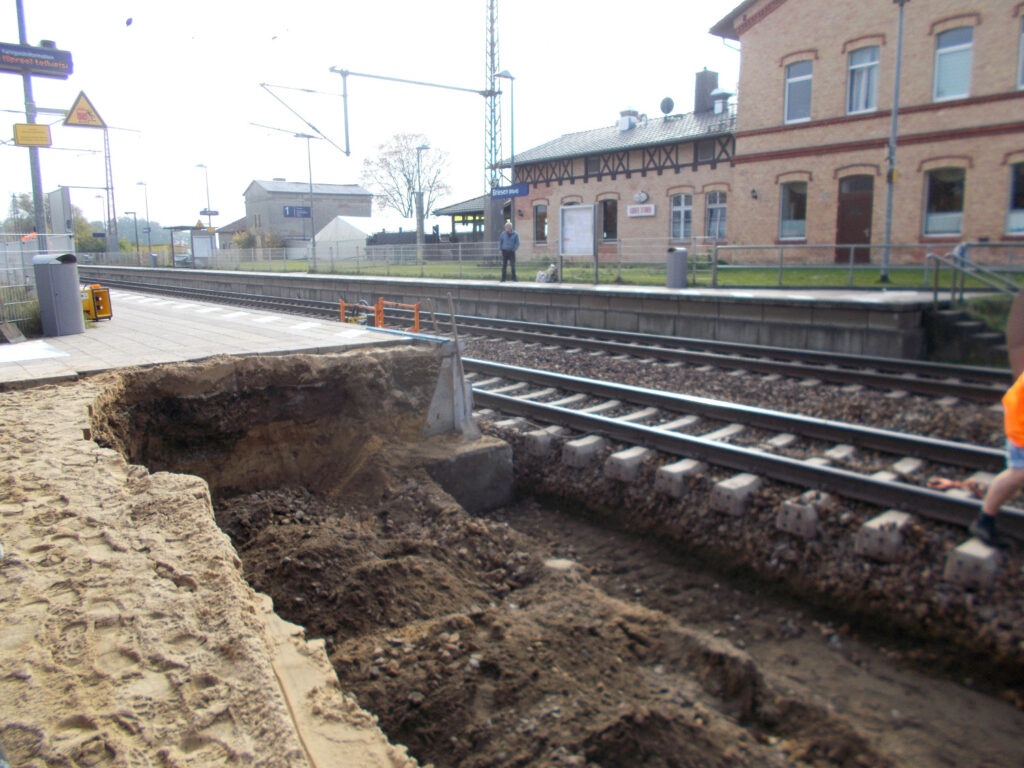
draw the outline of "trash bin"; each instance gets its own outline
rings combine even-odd
[[[85,332],[84,318],[80,295],[77,261],[73,254],[68,253],[57,256],[50,254],[38,255],[33,258],[33,267],[40,310],[40,317],[44,336],[63,336]]]
[[[666,285],[670,288],[685,288],[687,284],[687,260],[688,252],[686,248],[669,248],[667,255],[667,270]]]

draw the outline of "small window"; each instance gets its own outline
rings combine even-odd
[[[926,205],[924,234],[929,235],[956,235],[961,234],[965,183],[965,170],[961,168],[941,168],[926,173]]]
[[[847,113],[852,114],[877,110],[877,98],[879,51],[879,46],[869,46],[852,51],[849,56]]]
[[[548,234],[547,204],[536,204],[534,207],[534,239],[536,243],[547,243]]]
[[[959,27],[939,34],[936,38],[935,71],[934,76],[934,101],[940,101],[967,97],[969,94],[973,29],[969,27]]]
[[[670,239],[675,240],[690,240],[692,236],[692,194],[679,194],[671,197],[670,228]]]
[[[809,120],[811,116],[812,61],[804,60],[786,66],[785,109],[785,123],[791,123]]]
[[[595,155],[585,157],[585,169],[586,175],[598,175],[601,170],[600,156]]]
[[[1011,165],[1010,182],[1010,197],[1006,228],[1007,233],[1018,235],[1024,235],[1024,162]]]
[[[602,235],[602,240],[616,240],[618,236],[617,233],[617,200],[602,200],[600,203]]]
[[[780,239],[806,238],[806,215],[807,193],[808,184],[804,181],[784,183],[781,188],[781,206],[779,232]]]
[[[703,140],[696,142],[696,158],[697,162],[709,162],[713,160],[714,156],[714,140]]]
[[[1024,90],[1024,18],[1022,18],[1021,27],[1019,38],[1017,85],[1018,89]]]
[[[717,240],[726,240],[726,212],[727,194],[723,191],[713,191],[706,194],[706,220],[705,233],[707,237]]]

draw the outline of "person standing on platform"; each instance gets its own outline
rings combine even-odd
[[[499,248],[502,257],[501,278],[501,282],[505,282],[507,269],[510,267],[511,281],[517,281],[516,274],[516,251],[520,245],[520,241],[518,233],[514,232],[511,222],[506,222],[504,228],[499,237]]]

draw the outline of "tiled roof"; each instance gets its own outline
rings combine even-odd
[[[735,129],[736,105],[731,103],[723,114],[715,114],[711,111],[651,118],[640,122],[627,131],[620,130],[618,124],[566,135],[515,155],[516,165],[580,156],[688,141],[704,137],[731,133]],[[500,165],[507,166],[509,161],[503,160]]]
[[[309,182],[268,181],[253,180],[246,191],[254,185],[258,185],[264,190],[271,193],[304,194],[309,195],[310,187]],[[352,184],[348,185],[313,183],[313,195],[343,195],[370,196],[371,192],[357,185]]]
[[[457,203],[441,208],[434,209],[433,214],[437,216],[441,216],[454,215],[468,213],[479,213],[483,211],[488,195],[483,195],[478,197]]]

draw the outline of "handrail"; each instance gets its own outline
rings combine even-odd
[[[945,256],[930,251],[926,252],[926,266],[933,268],[933,305],[937,306],[939,289],[939,263],[944,264],[952,270],[952,277],[950,289],[950,302],[963,301],[965,276],[969,275],[993,289],[1012,298],[1016,295],[1018,287],[1014,282],[993,271],[972,262],[966,257],[963,247],[959,247]],[[957,299],[957,290],[959,286],[959,299]]]

